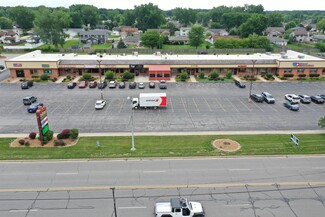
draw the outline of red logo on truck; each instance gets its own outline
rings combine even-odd
[[[160,106],[167,106],[167,98],[165,96],[160,98],[162,99]]]

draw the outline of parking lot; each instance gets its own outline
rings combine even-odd
[[[104,99],[108,101],[106,107],[102,110],[95,110],[94,105],[96,100],[100,99],[100,90],[96,88],[92,89],[88,88],[82,89],[76,88],[69,90],[64,83],[58,84],[51,83],[47,84],[41,83],[35,83],[33,87],[23,91],[18,84],[0,83],[1,94],[0,99],[0,133],[28,133],[32,131],[37,131],[37,127],[35,114],[29,114],[22,102],[22,98],[29,95],[35,95],[47,108],[50,128],[56,132],[66,128],[77,128],[82,132],[130,132],[131,107],[127,100],[127,96],[137,97],[140,92],[167,92],[167,108],[159,109],[140,109],[134,111],[134,130],[140,132],[173,131],[217,131],[282,130],[311,130],[320,129],[317,125],[319,119],[325,115],[324,105],[312,104],[301,104],[298,112],[291,111],[283,106],[284,94],[290,93],[311,95],[324,94],[325,88],[325,82],[302,83],[298,82],[283,82],[279,83],[253,83],[252,93],[270,92],[276,99],[275,104],[249,102],[249,82],[243,90],[231,83],[168,83],[168,90],[149,89],[147,83],[145,89],[141,90],[137,89],[131,90],[127,87],[123,89],[110,89],[106,87],[103,91]]]

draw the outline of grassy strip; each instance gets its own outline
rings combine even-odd
[[[0,139],[0,160],[46,159],[71,159],[94,158],[106,158],[161,157],[179,157],[202,156],[232,156],[255,155],[279,155],[302,154],[325,154],[325,134],[302,134],[297,136],[300,141],[300,147],[295,147],[289,140],[290,135],[240,135],[218,136],[155,136],[135,136],[135,151],[131,151],[131,137],[81,137],[77,145],[71,147],[37,148],[28,147],[10,148],[9,143],[14,139],[10,138]],[[217,150],[212,147],[211,142],[215,139],[220,139],[225,138],[234,140],[240,143],[242,147],[240,150],[234,153],[225,153]],[[96,146],[96,141],[100,141],[101,147]]]

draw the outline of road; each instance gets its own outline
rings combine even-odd
[[[95,101],[100,98],[100,90],[87,88],[83,89],[76,88],[71,90],[66,89],[66,84],[51,84],[37,83],[31,88],[27,90],[21,90],[19,84],[10,84],[0,83],[0,104],[0,133],[28,133],[32,131],[37,131],[36,119],[35,114],[27,114],[27,106],[22,105],[22,98],[28,95],[33,95],[48,108],[48,116],[50,129],[57,133],[66,128],[78,128],[81,133],[120,132],[130,132],[130,123],[131,111],[126,99],[129,96],[136,97],[141,92],[167,92],[167,109],[142,109],[134,111],[134,132],[157,132],[242,131],[299,130],[319,130],[318,120],[325,115],[324,105],[319,105],[312,103],[307,105],[301,104],[299,112],[293,112],[283,107],[284,94],[290,93],[314,95],[324,93],[325,87],[325,82],[299,82],[265,83],[259,82],[253,84],[252,93],[267,91],[273,94],[276,99],[276,103],[272,105],[262,103],[248,102],[249,88],[243,89],[238,88],[232,83],[168,83],[168,90],[152,89],[147,88],[143,90],[117,89],[103,89],[104,97],[107,101],[107,105],[103,110],[97,111],[94,108]]]
[[[113,201],[111,188],[115,187],[115,192],[118,217],[134,217],[152,216],[154,202],[165,201],[172,197],[182,196],[202,203],[206,212],[206,216],[252,216],[319,217],[325,213],[325,156],[305,157],[297,157],[263,157],[229,158],[153,159],[118,160],[59,161],[0,162],[0,216],[28,217],[49,216],[74,217],[92,216],[96,217],[113,216]]]

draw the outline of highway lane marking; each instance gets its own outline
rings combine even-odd
[[[141,206],[137,207],[118,207],[118,209],[144,209],[148,208],[144,206]]]
[[[160,185],[152,186],[154,185],[131,186],[91,186],[69,187],[59,187],[37,188],[22,188],[4,189],[0,189],[0,193],[7,193],[28,192],[49,192],[72,191],[88,191],[111,190],[113,187],[117,190],[123,190],[146,189],[167,189],[190,188],[214,188],[245,187],[249,186],[250,187],[261,187],[284,186],[325,186],[325,181],[321,182],[268,182],[262,183],[264,182],[258,183],[223,183],[201,184],[175,185]]]

